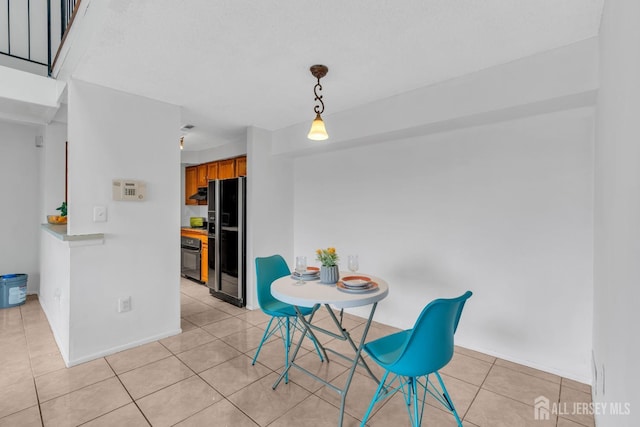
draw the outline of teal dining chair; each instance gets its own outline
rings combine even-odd
[[[282,337],[285,351],[285,370],[289,365],[289,352],[296,330],[304,331],[298,323],[298,317],[293,306],[278,300],[272,296],[270,288],[273,281],[277,279],[291,274],[286,262],[280,254],[267,257],[259,257],[255,259],[257,282],[257,294],[259,306],[264,313],[271,316],[255,354],[252,363],[254,365],[265,342],[272,336],[277,333]],[[309,321],[311,321],[315,310],[311,308],[299,307],[301,314],[305,316],[310,316]],[[321,361],[324,361],[316,342],[311,338]],[[288,383],[288,372],[285,376],[285,383]]]
[[[361,427],[365,425],[375,404],[386,399],[399,391],[403,393],[412,426],[416,427],[421,425],[427,392],[452,413],[459,427],[463,426],[451,398],[438,371],[450,362],[454,351],[454,337],[466,300],[472,296],[472,292],[468,291],[459,297],[451,299],[437,299],[429,303],[422,311],[413,328],[383,337],[365,344],[364,351],[378,364],[386,370],[362,420]],[[431,373],[435,376],[440,386],[440,391],[430,379]]]

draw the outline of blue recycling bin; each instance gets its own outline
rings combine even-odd
[[[6,308],[18,306],[24,304],[26,300],[27,282],[28,274],[8,274],[6,275],[0,275],[0,308]]]

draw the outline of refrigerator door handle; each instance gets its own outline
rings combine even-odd
[[[214,289],[217,293],[221,291],[221,260],[220,253],[222,232],[216,233],[217,237],[215,240],[215,254],[216,276],[214,285]],[[216,224],[217,230],[220,230],[220,206],[221,190],[220,181],[216,179],[215,184],[215,196],[214,204]]]
[[[244,279],[245,265],[245,249],[244,244],[245,220],[244,221],[245,215],[244,209],[245,197],[244,193],[245,189],[245,178],[241,177],[238,180],[238,198],[237,196],[238,204],[238,245],[237,243],[238,251],[237,261],[238,263],[238,285],[237,296],[244,306],[245,302],[245,297],[244,293],[245,285]]]

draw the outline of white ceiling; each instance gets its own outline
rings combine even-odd
[[[308,67],[319,62],[329,67],[329,74],[322,80],[326,107],[325,116],[421,87],[585,39],[597,35],[604,0],[289,0],[267,1],[215,0],[109,0],[106,14],[95,28],[92,40],[74,74],[79,79],[183,106],[183,122],[197,126],[186,138],[186,149],[197,150],[222,144],[239,138],[248,125],[274,130],[313,119],[313,87],[315,83]]]

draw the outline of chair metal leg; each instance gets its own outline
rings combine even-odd
[[[413,398],[413,427],[420,427],[421,419],[418,414],[418,403],[417,382],[415,376],[410,379],[410,387],[412,392]],[[424,406],[424,400],[423,403]]]
[[[407,380],[405,384],[407,385],[407,391],[408,392],[404,393],[404,385],[402,389],[402,390],[405,395],[405,403],[407,406],[411,406],[414,393],[413,394],[413,389],[411,385],[411,377],[407,377]],[[400,381],[404,383],[403,378],[405,377],[400,377]],[[407,410],[410,412],[410,409]]]
[[[364,427],[366,422],[368,419],[373,408],[377,402],[381,392],[384,388],[384,385],[389,374],[387,370],[381,379],[379,384],[374,394],[367,410],[361,422],[360,427]]]
[[[274,319],[274,317],[272,316],[266,328],[265,329],[263,336],[259,345],[258,349],[257,349],[252,362],[252,365],[255,365],[257,359],[263,345],[266,339],[268,338],[271,326]]]
[[[439,373],[436,370],[435,374],[438,380],[442,390],[445,399],[448,404],[449,408],[448,408],[453,414],[459,427],[463,427],[462,423],[459,417],[452,400]]]

